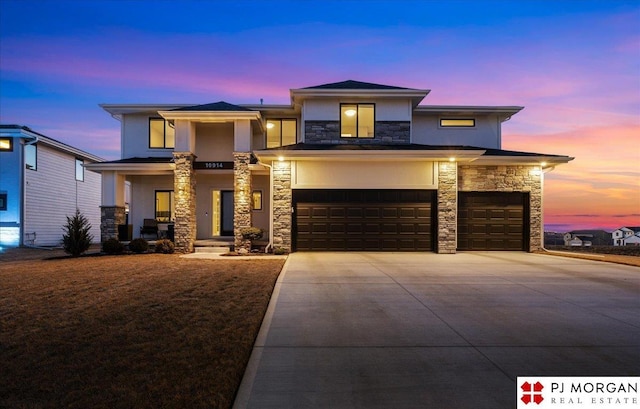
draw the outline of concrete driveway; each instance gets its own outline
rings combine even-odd
[[[451,255],[404,253],[295,253],[290,256],[279,279],[234,407],[246,408],[511,408],[516,406],[516,376],[636,376],[640,374],[640,268],[571,258],[513,252],[470,252]]]

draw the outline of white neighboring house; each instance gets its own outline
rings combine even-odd
[[[98,162],[104,159],[68,145],[33,131],[26,126],[12,125],[0,125],[0,247],[28,245],[43,246],[60,246],[67,215],[72,217],[77,207],[92,225],[91,232],[96,242],[100,242],[100,213],[102,176],[98,173],[85,169],[86,164]]]
[[[612,232],[613,242],[614,246],[640,245],[640,227],[622,227]]]

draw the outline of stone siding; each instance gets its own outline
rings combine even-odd
[[[194,155],[189,152],[173,152],[175,165],[174,180],[175,215],[174,240],[176,252],[190,253],[194,251],[194,244],[196,237],[196,176],[193,167]]]
[[[375,138],[344,138],[340,137],[340,121],[305,121],[305,143],[312,144],[406,144],[410,143],[410,121],[377,121],[375,124]]]
[[[101,235],[101,242],[104,242],[109,239],[112,238],[120,239],[118,235],[118,225],[124,224],[126,219],[125,214],[125,207],[119,206],[101,206],[101,223],[100,227]]]
[[[443,254],[455,254],[457,245],[457,164],[449,162],[438,162],[438,169],[437,213],[438,232],[437,233],[437,252]]]
[[[240,229],[251,227],[252,223],[251,198],[252,187],[251,182],[251,174],[249,166],[251,157],[251,153],[241,152],[234,152],[234,235],[235,251],[248,252],[251,250],[251,241],[243,239]]]
[[[292,221],[292,213],[291,215],[292,203],[291,174],[291,162],[287,161],[281,162],[274,162],[272,170],[273,174],[273,245],[274,249],[280,248],[290,253],[292,243],[291,239]]]
[[[543,240],[542,203],[542,177],[540,168],[535,166],[460,166],[458,176],[459,191],[488,191],[511,192],[529,192],[529,197],[530,251],[542,250]]]

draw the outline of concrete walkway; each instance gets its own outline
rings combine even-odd
[[[638,375],[640,371],[640,268],[592,261],[535,254],[504,252],[472,252],[450,255],[403,253],[295,253],[290,256],[279,279],[234,407],[239,408],[508,408],[516,407],[516,376],[587,376]]]

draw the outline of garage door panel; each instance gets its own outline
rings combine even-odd
[[[528,234],[528,203],[528,194],[520,192],[461,192],[459,196],[458,221],[458,250],[527,250],[528,242],[526,238]]]
[[[327,250],[350,251],[354,250],[391,251],[431,251],[433,230],[432,224],[435,196],[432,191],[412,190],[407,191],[391,190],[307,191],[293,190],[294,216],[294,249],[299,250]]]

